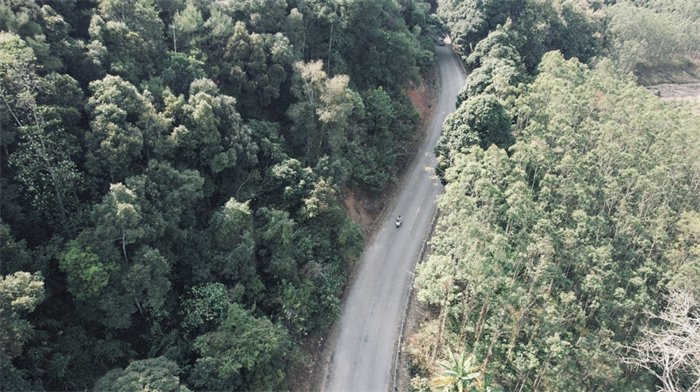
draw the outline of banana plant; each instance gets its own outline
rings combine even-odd
[[[445,392],[450,392],[454,391],[463,392],[504,392],[502,387],[493,385],[493,375],[483,373],[484,365],[475,365],[476,360],[473,355],[466,356],[464,350],[457,359],[453,351],[448,351],[450,359],[447,363],[439,361],[437,363],[442,369],[442,375],[431,380],[428,385],[432,388],[441,388]]]

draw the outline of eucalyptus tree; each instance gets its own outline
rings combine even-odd
[[[479,357],[505,389],[588,390],[643,390],[655,386],[649,374],[628,368],[618,360],[617,350],[639,336],[646,312],[657,312],[663,305],[666,292],[684,285],[692,275],[678,266],[694,259],[694,217],[700,207],[697,147],[700,141],[696,134],[700,121],[685,108],[666,105],[604,60],[591,70],[576,60],[566,60],[559,52],[545,54],[536,80],[523,91],[511,112],[517,117],[512,130],[517,142],[507,151],[492,146],[486,151],[476,145],[455,151],[445,172],[446,192],[439,204],[443,214],[431,244],[433,255],[417,269],[418,298],[441,309],[436,319],[417,341],[430,341],[432,349],[419,351],[434,358],[444,357],[444,347],[462,347]],[[432,364],[430,357],[417,362]]]

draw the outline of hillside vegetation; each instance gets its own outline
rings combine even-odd
[[[408,338],[414,390],[521,391],[696,391],[700,383],[700,312],[700,154],[700,118],[683,105],[666,103],[639,85],[632,72],[642,66],[663,66],[664,61],[695,52],[695,36],[675,33],[683,20],[686,31],[695,27],[696,2],[620,2],[616,5],[558,0],[489,1],[443,0],[437,11],[446,21],[472,71],[459,97],[458,109],[447,118],[436,152],[446,191],[439,203],[441,211],[428,259],[418,266],[416,278],[417,299],[428,305],[430,314],[418,333]],[[649,25],[639,22],[654,13],[667,22]],[[646,36],[666,35],[671,45],[652,43]],[[634,59],[633,53],[656,53]]]
[[[396,180],[397,172],[414,150],[418,115],[405,94],[419,79],[419,71],[434,62],[432,47],[442,25],[422,0],[383,1],[229,0],[123,0],[67,1],[11,0],[0,3],[0,115],[1,145],[0,384],[3,390],[214,390],[218,391],[288,389],[287,376],[308,360],[299,349],[306,336],[323,335],[340,313],[340,298],[348,271],[364,246],[361,232],[338,203],[347,188],[374,197]]]

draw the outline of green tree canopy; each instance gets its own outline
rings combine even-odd
[[[654,384],[647,373],[635,371],[618,362],[616,350],[636,337],[644,321],[639,316],[645,311],[656,312],[664,303],[664,294],[686,278],[675,263],[692,260],[691,218],[700,208],[698,193],[691,191],[697,184],[699,138],[694,130],[700,126],[700,120],[683,107],[675,107],[662,102],[619,72],[608,60],[590,69],[575,60],[566,60],[559,52],[545,54],[537,78],[520,97],[516,105],[517,121],[512,132],[517,140],[508,153],[493,146],[485,151],[476,145],[457,154],[445,175],[448,185],[439,206],[444,213],[432,243],[433,255],[418,268],[419,298],[442,309],[439,318],[423,327],[437,357],[444,356],[440,347],[461,346],[485,359],[483,364],[497,370],[496,379],[505,389],[590,390],[603,386],[607,390],[645,389]]]
[[[252,388],[257,390],[278,388],[282,381],[285,367],[289,364],[290,359],[288,351],[289,337],[281,327],[273,324],[268,319],[256,317],[236,303],[231,303],[228,309],[226,318],[216,331],[207,333],[197,338],[194,347],[202,356],[196,366],[205,366],[204,363],[211,361],[216,372],[213,376],[234,384],[244,382]]]
[[[186,386],[181,384],[178,376],[181,371],[176,363],[164,357],[158,357],[158,358],[134,361],[125,369],[117,369],[109,372],[95,383],[93,391],[115,391],[124,392],[140,390],[142,391],[153,390],[168,392],[186,392],[191,391]]]

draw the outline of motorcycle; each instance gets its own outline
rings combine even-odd
[[[397,230],[400,226],[402,222],[402,220],[401,216],[399,216],[396,219],[395,223],[396,225]]]

